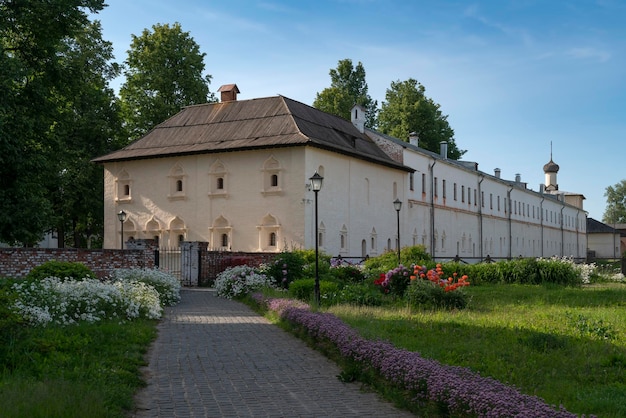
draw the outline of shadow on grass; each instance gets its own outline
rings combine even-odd
[[[539,396],[550,404],[559,405],[579,414],[594,414],[604,417],[626,417],[626,347],[592,336],[584,337],[542,330],[540,324],[517,322],[524,325],[497,324],[473,325],[462,321],[470,321],[471,313],[467,313],[468,318],[442,318],[419,312],[407,318],[377,317],[375,313],[360,310],[352,314],[348,311],[339,311],[339,316],[350,325],[358,329],[365,338],[390,340],[395,346],[420,353],[423,357],[434,359],[444,364],[467,367],[485,376],[489,376],[516,387],[526,394]],[[572,307],[566,300],[565,306]]]

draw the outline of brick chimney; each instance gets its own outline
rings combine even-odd
[[[221,102],[232,101],[236,101],[237,99],[237,93],[241,93],[240,92],[236,84],[225,84],[227,85],[222,85],[218,90],[218,92],[221,92]]]

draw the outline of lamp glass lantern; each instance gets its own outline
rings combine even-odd
[[[324,178],[316,171],[313,176],[308,180],[310,180],[311,188],[314,192],[318,192],[322,188],[323,180]]]

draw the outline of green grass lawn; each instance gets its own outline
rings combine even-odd
[[[125,417],[132,408],[134,394],[143,384],[140,373],[140,367],[145,364],[144,356],[150,343],[156,336],[156,320],[138,319],[121,324],[115,322],[83,323],[73,326],[19,327],[3,335],[8,336],[0,348],[0,416],[4,418],[11,417],[48,418],[97,417]]]
[[[366,338],[390,340],[396,346],[420,353],[423,357],[435,359],[445,364],[463,366],[517,387],[524,393],[538,396],[551,404],[562,405],[570,411],[580,414],[594,414],[600,417],[626,417],[626,286],[622,284],[598,284],[579,288],[552,286],[507,285],[482,285],[463,289],[472,297],[467,309],[459,311],[422,311],[405,307],[359,307],[340,305],[328,309],[356,329]]]

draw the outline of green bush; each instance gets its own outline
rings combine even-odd
[[[360,283],[364,281],[366,277],[360,268],[355,266],[351,266],[347,265],[345,266],[339,265],[341,266],[331,267],[330,273],[335,280],[341,283],[347,284],[348,283]]]
[[[304,277],[304,273],[303,269],[306,263],[304,257],[299,252],[289,252],[285,251],[280,253],[276,257],[267,267],[263,272],[266,276],[272,280],[276,286],[287,289],[290,283]]]
[[[530,258],[469,265],[462,265],[454,263],[447,263],[442,266],[447,275],[452,269],[456,268],[458,273],[468,275],[473,286],[488,283],[541,284],[551,284],[573,286],[581,284],[582,280],[580,269],[570,260],[553,257],[549,259],[534,259]]]
[[[467,295],[460,289],[448,292],[444,292],[444,288],[427,280],[421,279],[416,279],[411,282],[405,294],[406,299],[412,307],[431,309],[464,309],[467,305]]]
[[[315,254],[314,250],[294,250],[292,251],[286,251],[282,252],[275,257],[273,261],[268,264],[262,272],[274,282],[276,286],[284,289],[288,288],[290,283],[294,281],[309,277],[315,276]],[[330,267],[330,257],[323,253],[319,255],[318,264],[320,276],[328,275]]]
[[[580,274],[574,265],[574,263],[564,259],[553,258],[549,259],[539,259],[537,263],[539,267],[540,283],[550,283],[570,286],[574,286],[582,284],[582,279]]]
[[[365,269],[367,273],[377,276],[380,272],[386,272],[393,269],[399,265],[397,252],[389,251],[379,256],[370,258],[365,261]],[[415,264],[424,264],[432,260],[426,249],[422,244],[417,246],[407,247],[401,248],[400,256],[401,264],[408,266]]]
[[[289,296],[305,301],[309,301],[314,297],[315,279],[301,279],[296,281],[291,282],[289,286]],[[339,288],[337,284],[331,281],[324,280],[320,280],[320,296],[327,298],[325,299],[332,298],[334,294],[338,292]]]
[[[17,295],[11,288],[12,284],[15,283],[15,280],[9,279],[0,279],[0,340],[5,341],[10,341],[8,335],[18,327],[21,322],[21,317],[17,314],[16,314],[12,308],[17,299]],[[2,349],[0,347],[0,354],[2,353]]]
[[[32,280],[41,280],[47,277],[55,277],[62,280],[68,279],[81,280],[87,278],[95,279],[96,275],[87,267],[83,264],[78,262],[68,262],[51,260],[33,268],[27,276],[27,279]]]
[[[382,306],[385,296],[372,283],[366,282],[362,282],[360,283],[352,283],[348,284],[338,291],[333,298],[333,302],[337,304],[341,303],[362,306]]]

